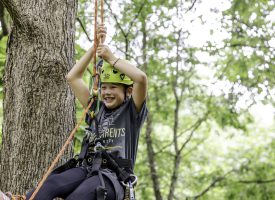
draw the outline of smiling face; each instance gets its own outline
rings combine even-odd
[[[128,88],[127,90],[123,84],[107,83],[102,83],[101,88],[101,98],[103,102],[108,109],[113,109],[118,107],[124,102],[125,96],[125,88],[127,92],[127,94],[129,93]]]

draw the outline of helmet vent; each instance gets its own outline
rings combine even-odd
[[[120,74],[121,81],[122,80],[124,80],[125,76],[125,74]]]

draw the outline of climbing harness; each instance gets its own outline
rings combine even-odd
[[[32,194],[29,200],[33,200],[36,195],[50,174],[59,173],[77,166],[83,166],[88,167],[89,171],[88,176],[98,175],[101,183],[97,190],[97,200],[105,200],[107,195],[103,175],[110,179],[103,170],[107,168],[115,172],[119,180],[124,187],[124,200],[135,200],[134,187],[137,182],[137,177],[133,173],[131,160],[118,158],[109,153],[100,140],[96,140],[99,138],[96,115],[98,111],[100,101],[98,96],[100,92],[100,70],[103,64],[103,60],[101,59],[97,62],[96,58],[97,40],[97,16],[98,0],[95,0],[95,8],[94,39],[93,54],[92,56],[94,61],[93,74],[93,83],[91,101],[83,113],[80,120],[69,136],[69,137],[56,157]],[[90,122],[87,123],[92,125],[86,130],[82,145],[81,151],[77,158],[72,158],[65,163],[65,164],[54,169],[59,160],[71,142],[77,130],[87,114],[90,116]],[[103,8],[104,0],[101,0],[101,23],[104,23],[103,18],[104,12]]]
[[[95,175],[99,175],[101,185],[97,189],[97,200],[104,200],[106,196],[106,190],[103,178],[102,179],[102,174],[106,168],[111,170],[116,173],[118,179],[125,188],[124,200],[133,200],[135,199],[134,195],[134,191],[133,187],[137,182],[137,176],[134,175],[132,169],[132,163],[130,159],[126,159],[118,158],[114,156],[110,153],[108,151],[102,143],[101,139],[97,139],[91,142],[90,138],[86,137],[86,141],[84,140],[82,144],[82,147],[80,155],[86,155],[86,156],[83,160],[81,156],[79,157],[78,164],[82,166],[88,167],[88,177]],[[89,135],[93,138],[98,138],[90,133],[88,129]],[[120,184],[113,181],[114,187],[116,189],[116,184]],[[109,174],[104,173],[105,176],[110,179]]]

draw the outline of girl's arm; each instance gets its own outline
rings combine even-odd
[[[87,107],[90,95],[90,92],[88,88],[83,79],[83,77],[84,73],[90,62],[92,62],[95,53],[94,48],[90,48],[81,58],[73,67],[67,75],[66,78],[76,97],[80,102],[84,108]],[[105,41],[106,35],[106,29],[103,25],[99,25],[97,31],[97,40],[103,42]],[[100,38],[101,40],[98,39]]]
[[[79,100],[83,107],[87,107],[88,102],[90,94],[89,90],[83,79],[83,75],[86,69],[89,64],[93,59],[94,52],[94,48],[90,48],[81,58],[74,66],[67,75],[66,78],[76,97]]]

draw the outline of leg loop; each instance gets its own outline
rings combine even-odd
[[[100,180],[100,184],[102,184],[98,187],[97,188],[97,200],[105,200],[107,196],[107,192],[104,181],[101,171],[98,171],[98,176]]]

